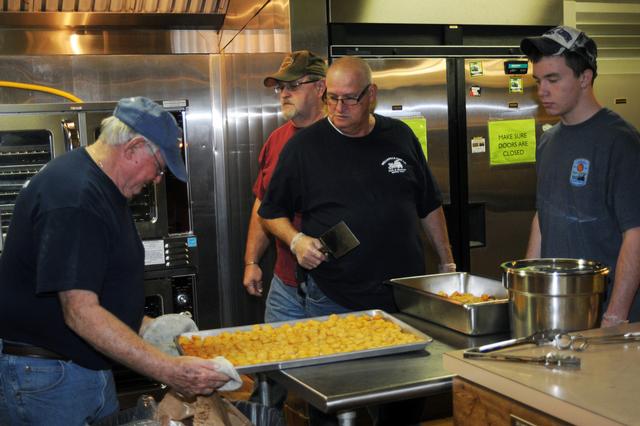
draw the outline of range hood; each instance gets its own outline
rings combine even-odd
[[[228,7],[229,0],[6,0],[0,3],[0,27],[5,28],[119,28],[117,27],[156,29],[221,29]]]

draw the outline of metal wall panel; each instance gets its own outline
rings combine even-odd
[[[326,58],[328,55],[328,36],[326,2],[315,0],[292,0],[290,5],[291,23],[291,50],[295,50],[308,49]]]
[[[227,246],[220,250],[228,253],[230,257],[221,259],[221,287],[224,314],[223,326],[263,322],[264,300],[249,296],[242,284],[244,268],[244,253],[247,229],[254,198],[251,189],[258,172],[258,154],[267,137],[283,120],[279,112],[279,101],[272,89],[265,88],[262,82],[265,76],[277,70],[283,57],[280,53],[272,54],[236,54],[223,56],[224,60],[222,74],[226,76],[224,83],[224,104],[222,108],[225,114],[226,134],[223,150],[227,183],[224,188],[217,187],[217,196],[222,197],[222,191],[227,191],[226,200],[228,207],[226,214],[228,236],[219,235],[219,244]],[[264,286],[266,295],[272,271],[273,254],[266,256],[262,263],[264,274]],[[216,148],[216,157],[220,154]]]

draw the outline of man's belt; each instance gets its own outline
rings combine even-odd
[[[8,355],[32,357],[65,361],[69,361],[69,359],[54,352],[44,348],[28,344],[7,341],[3,339],[2,346],[2,353]]]

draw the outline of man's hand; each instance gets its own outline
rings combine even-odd
[[[317,267],[324,261],[328,260],[328,255],[322,251],[323,246],[319,239],[313,238],[302,234],[300,237],[291,248],[299,264],[307,270],[311,270]]]
[[[456,264],[452,262],[451,263],[447,263],[441,264],[438,265],[438,271],[439,273],[443,273],[456,272]]]
[[[601,322],[601,328],[606,328],[628,323],[629,321],[625,319],[614,313],[606,312],[603,316]]]
[[[255,263],[252,263],[245,265],[243,280],[243,284],[249,294],[253,296],[262,296],[263,290],[263,283],[262,278],[263,274],[261,269],[259,265]]]
[[[225,374],[218,372],[217,365],[209,360],[195,357],[185,356],[173,357],[173,367],[168,373],[163,382],[185,396],[188,397],[199,395],[209,395],[217,389],[225,384],[230,378]]]
[[[58,293],[66,324],[75,332],[100,352],[112,359],[143,374],[173,387],[185,395],[209,394],[228,381],[229,377],[217,371],[215,364],[208,360],[191,357],[177,357],[169,355],[142,339],[130,328],[111,313],[99,305],[98,295],[92,291],[75,289]]]

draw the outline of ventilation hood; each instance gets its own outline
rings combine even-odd
[[[190,29],[194,28],[216,30],[222,28],[228,6],[229,0],[4,0],[0,5],[0,27],[7,28],[99,28]]]

